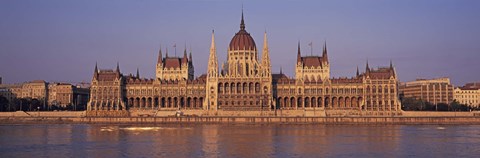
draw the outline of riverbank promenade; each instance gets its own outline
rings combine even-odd
[[[197,111],[182,111],[180,116],[178,111],[163,111],[154,113],[150,115],[149,112],[144,111],[130,112],[131,116],[125,117],[87,117],[85,111],[73,112],[25,112],[21,111],[13,112],[0,112],[0,124],[20,124],[53,123],[90,124],[148,124],[177,123],[236,123],[259,124],[370,124],[374,125],[381,124],[443,124],[447,125],[464,124],[471,124],[480,125],[480,112],[402,112],[395,115],[371,116],[360,113],[346,112],[342,114],[334,111],[316,111],[317,113],[302,110],[302,111],[268,111],[264,112],[260,111],[245,113],[233,113],[218,111],[216,113]]]

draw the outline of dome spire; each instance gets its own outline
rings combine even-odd
[[[242,12],[241,21],[240,28],[241,30],[245,30],[244,18],[243,11],[243,4],[242,7]]]

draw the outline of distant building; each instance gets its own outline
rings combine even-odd
[[[471,82],[473,83],[469,83],[465,84],[466,85],[462,87],[473,88],[480,88],[480,82]]]
[[[23,84],[21,89],[21,93],[16,97],[20,98],[27,98],[36,99],[40,100],[47,101],[48,97],[48,83],[43,80],[33,80],[35,81],[28,82]]]
[[[18,95],[21,88],[21,85],[0,85],[0,96],[2,96],[6,98],[9,102],[11,102],[17,97],[17,93]]]
[[[88,102],[89,90],[88,88],[81,88],[68,83],[53,83],[48,85],[48,105],[55,105],[60,107],[64,107],[64,108],[69,105],[73,106],[75,109],[78,106],[84,107],[87,103]]]
[[[454,99],[460,103],[463,104],[467,105],[471,107],[476,107],[476,108],[480,107],[480,83],[468,83],[464,86],[455,88],[454,93]]]
[[[448,104],[452,102],[454,98],[453,97],[453,86],[450,82],[450,78],[439,78],[435,79],[418,79],[414,81],[407,82],[401,83],[399,87],[400,93],[404,98],[412,98],[429,102],[433,104],[437,104],[442,103]]]
[[[35,80],[33,81],[20,84],[6,84],[0,85],[0,95],[4,96],[11,102],[15,100],[13,99],[20,98],[31,99],[35,99],[39,100],[42,104],[42,105],[46,105],[47,104],[48,96],[48,83],[42,80]]]
[[[2,77],[0,77],[0,85],[3,84],[2,79]]]
[[[42,104],[49,107],[52,105],[56,105],[60,107],[65,107],[68,105],[72,105],[76,109],[85,109],[87,103],[89,98],[89,88],[79,86],[75,86],[71,84],[67,83],[53,83],[51,84],[45,81],[41,80],[34,80],[34,81],[18,84],[0,85],[0,95],[6,97],[10,102],[17,98],[32,99],[36,99],[42,102]]]

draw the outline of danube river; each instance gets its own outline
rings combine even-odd
[[[0,125],[0,157],[4,158],[17,157],[247,157],[251,158],[256,157],[475,157],[480,155],[480,126],[476,125],[446,126],[422,125],[386,125],[376,126],[354,125],[247,125],[213,124],[156,125],[121,125],[47,124],[45,125]]]

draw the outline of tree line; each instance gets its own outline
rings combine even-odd
[[[55,105],[47,105],[46,101],[44,99],[20,98],[15,98],[11,101],[9,101],[6,97],[2,96],[0,96],[0,111],[50,111],[54,111],[67,110],[71,111],[76,110],[85,110],[85,106],[78,106],[74,107],[73,105],[68,105],[64,107]]]
[[[476,107],[471,107],[465,104],[462,104],[455,100],[454,100],[448,104],[444,103],[442,103],[434,104],[427,101],[415,99],[416,98],[402,98],[401,100],[402,106],[402,110],[407,111],[469,111],[480,110],[480,108]]]

